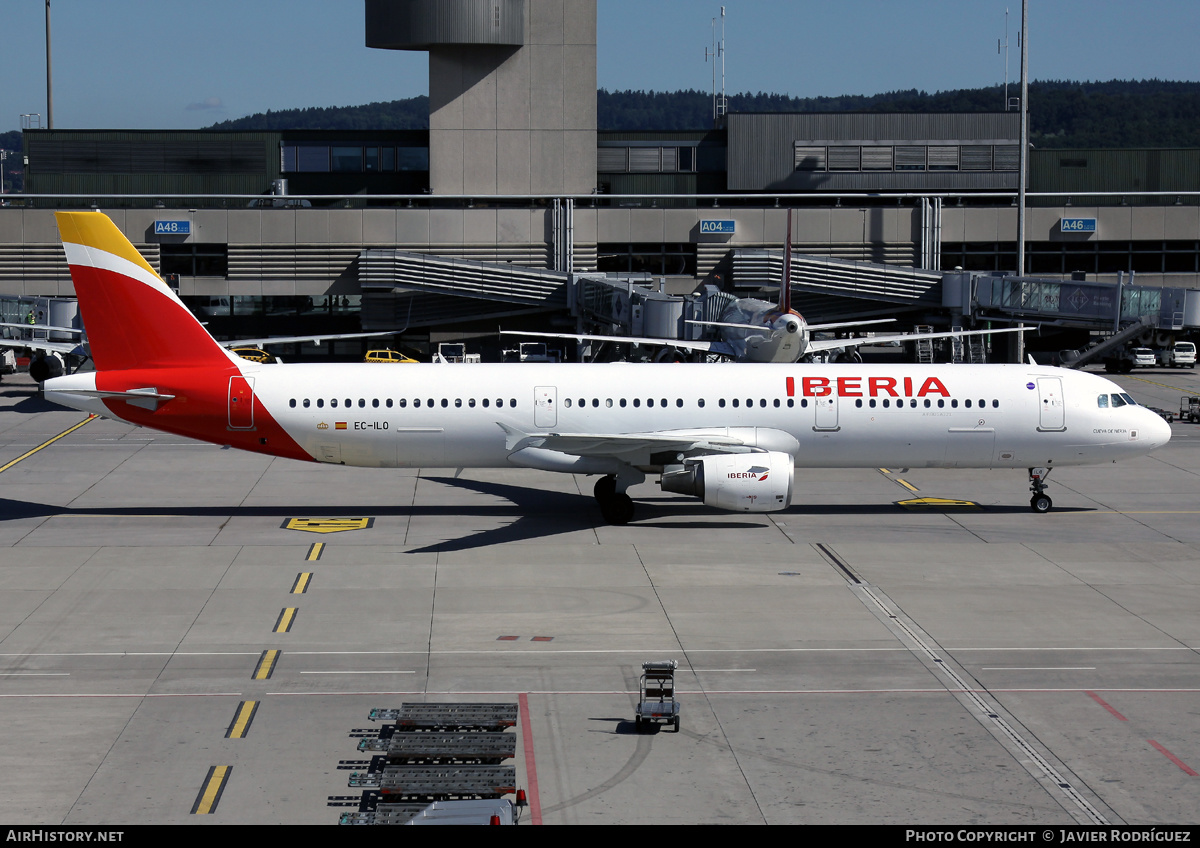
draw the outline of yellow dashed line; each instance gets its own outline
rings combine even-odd
[[[320,560],[325,543],[321,542],[315,542],[311,545],[306,557],[306,561],[315,561]]]
[[[36,453],[52,444],[58,440],[72,433],[88,423],[97,416],[89,415],[89,417],[38,446],[30,450],[0,467],[0,473],[4,472],[21,461]]]
[[[210,767],[200,792],[191,811],[192,814],[210,814],[214,812],[231,773],[232,766],[225,765]]]
[[[920,490],[918,488],[904,480],[900,478],[896,478],[895,481],[896,482],[907,489],[913,492],[917,492]]]
[[[277,620],[272,632],[279,633],[285,633],[289,632],[297,614],[298,608],[284,608],[281,612]]]
[[[281,654],[281,650],[264,650],[262,654],[253,674],[251,679],[262,680],[269,679],[273,673],[275,667]]]
[[[258,708],[259,701],[242,701],[238,706],[233,720],[227,729],[225,738],[244,738]]]
[[[312,572],[303,572],[298,574],[294,582],[290,591],[291,594],[305,594],[311,582],[312,576]]]
[[[1184,395],[1192,395],[1197,392],[1193,389],[1186,389],[1173,386],[1144,378],[1131,375],[1124,375],[1131,378],[1150,384],[1173,390]]]

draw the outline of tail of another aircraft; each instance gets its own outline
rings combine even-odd
[[[97,371],[123,370],[168,367],[230,367],[230,358],[106,215],[100,212],[55,212],[88,339],[88,343]]]
[[[784,255],[783,270],[779,300],[779,310],[785,313],[791,311],[791,276],[792,254],[792,211],[789,207],[787,211],[785,240],[784,245]]]

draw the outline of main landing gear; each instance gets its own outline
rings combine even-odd
[[[598,479],[594,487],[594,494],[604,518],[608,523],[616,525],[624,525],[632,519],[634,514],[634,505],[632,500],[624,491],[624,485],[618,492],[618,478],[613,475],[608,475]]]
[[[1033,495],[1030,501],[1031,510],[1036,513],[1047,513],[1052,507],[1052,499],[1045,494],[1046,485],[1045,481],[1051,471],[1049,467],[1028,468],[1030,483],[1030,489]]]

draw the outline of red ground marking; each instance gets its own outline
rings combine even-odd
[[[1153,740],[1147,740],[1153,747],[1165,756],[1187,774],[1190,776],[1198,776],[1198,773],[1189,767],[1169,751],[1165,747]]]
[[[527,792],[527,799],[529,804],[530,820],[531,825],[541,825],[542,821],[531,727],[528,697],[527,693],[519,693],[519,703],[526,770]]]
[[[1087,690],[1086,694],[1103,707],[1111,714],[1119,720],[1123,721],[1127,721],[1129,720],[1095,693]]]

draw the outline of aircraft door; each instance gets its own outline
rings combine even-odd
[[[234,376],[229,379],[228,398],[228,429],[233,430],[254,430],[254,407],[253,378]]]
[[[535,411],[534,426],[540,428],[557,426],[557,394],[556,387],[550,386],[535,387]]]
[[[838,400],[835,395],[812,398],[814,409],[814,431],[835,431],[839,430],[838,417]]]
[[[1061,378],[1055,377],[1038,377],[1037,382],[1040,408],[1039,431],[1060,431],[1065,430],[1065,409],[1064,405]]]

